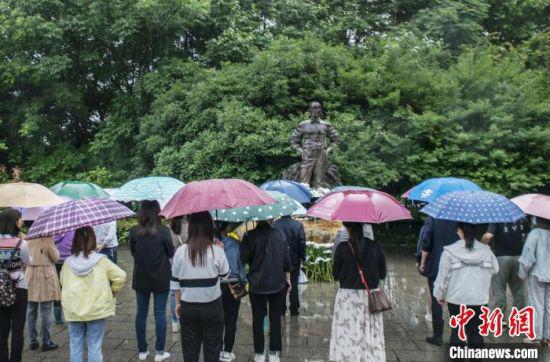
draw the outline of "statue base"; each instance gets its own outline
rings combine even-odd
[[[331,189],[337,186],[341,186],[341,181],[338,169],[336,165],[329,163],[327,166],[325,174],[321,183],[319,184],[309,184],[310,188],[326,188]],[[283,174],[283,179],[290,180],[298,182],[302,182],[300,178],[301,174],[301,161],[290,166]]]

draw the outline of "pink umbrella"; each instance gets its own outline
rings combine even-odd
[[[213,179],[209,180],[191,182],[183,187],[171,198],[163,209],[161,215],[169,219],[176,217],[193,213],[218,209],[224,209],[248,206],[272,204],[278,203],[277,201],[260,188],[246,181],[238,179]]]
[[[550,220],[550,196],[541,194],[525,194],[511,199],[511,201],[517,205],[524,212],[527,214],[532,215]]]
[[[351,222],[372,223],[380,223],[400,220],[413,219],[408,209],[401,204],[395,198],[388,194],[377,190],[349,190],[329,194],[315,203],[308,211],[306,215],[327,220],[335,220]]]

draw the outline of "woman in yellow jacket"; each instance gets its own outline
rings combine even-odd
[[[106,318],[115,315],[115,294],[124,286],[126,279],[126,273],[120,268],[109,260],[105,255],[95,252],[96,246],[95,234],[92,227],[85,227],[76,230],[70,257],[66,259],[61,272],[62,296],[61,300],[65,319],[68,323],[70,340],[70,362],[83,362],[84,338],[87,342],[88,354],[88,362],[99,362],[103,361],[102,352],[102,344]]]

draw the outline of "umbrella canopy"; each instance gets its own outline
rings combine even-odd
[[[521,208],[522,211],[527,214],[532,215],[550,220],[550,196],[541,194],[525,194],[511,199],[512,202]]]
[[[49,207],[43,207],[21,208],[15,208],[19,211],[20,211],[22,215],[22,219],[26,221],[33,221],[37,219],[43,212],[51,207],[52,206],[47,206]],[[60,196],[60,197],[63,201],[64,202],[71,201],[72,199],[68,197],[64,196]]]
[[[421,209],[420,211],[437,219],[442,219],[473,224],[496,223],[514,222],[525,216],[521,209],[516,205],[505,197],[501,195],[486,191],[457,191],[448,193]]]
[[[218,209],[222,209],[258,205],[275,204],[277,201],[260,188],[246,181],[238,179],[210,179],[212,180],[197,181],[191,182],[181,189],[171,198],[163,209],[161,215],[169,219],[176,217],[193,213]]]
[[[408,209],[392,196],[386,193],[377,190],[367,189],[365,190],[357,190],[337,191],[329,194],[321,199],[309,209],[306,215],[327,220],[337,220],[351,222],[374,223],[380,223],[399,220],[412,219],[411,215]]]
[[[118,188],[104,188],[103,190],[110,195],[110,199],[115,200],[117,200],[116,195],[117,197]]]
[[[434,201],[447,193],[455,191],[482,191],[481,187],[469,180],[460,178],[447,177],[445,178],[434,178],[426,180],[415,186],[403,194],[402,197],[411,200],[425,202],[429,203]]]
[[[101,198],[90,198],[71,201],[55,206],[43,212],[33,224],[27,234],[27,239],[58,235],[86,226],[92,226],[109,222],[124,218],[130,217],[134,215],[132,211],[123,205],[115,201]]]
[[[64,196],[68,197],[72,199],[95,198],[110,198],[110,195],[97,185],[89,182],[73,181],[62,181],[49,188],[59,196]]]
[[[312,195],[310,191],[307,187],[300,183],[294,181],[286,180],[275,180],[266,182],[260,186],[263,190],[270,191],[276,191],[287,195],[301,203],[307,203],[311,202]]]
[[[128,182],[121,186],[116,192],[114,196],[117,200],[127,202],[131,201],[156,200],[162,205],[166,203],[173,195],[185,185],[182,181],[176,179],[171,177],[151,176],[153,177],[147,177],[135,179]]]
[[[220,209],[212,212],[214,218],[220,221],[235,222],[243,222],[251,220],[254,221],[275,219],[280,217],[294,214],[296,212],[301,212],[305,213],[305,208],[296,200],[283,193],[275,191],[266,191],[270,196],[277,200],[277,204],[267,205],[246,206],[232,209]]]
[[[60,197],[46,187],[42,185],[34,183],[18,182],[16,183],[8,183],[0,185],[0,207],[9,207],[22,208],[52,206],[61,204],[63,201]]]

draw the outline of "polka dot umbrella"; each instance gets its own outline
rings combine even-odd
[[[437,219],[440,219],[474,224],[497,223],[514,222],[525,216],[522,210],[510,200],[503,196],[498,194],[486,191],[456,191],[445,194],[420,210],[422,212]]]
[[[214,218],[220,221],[231,222],[236,222],[255,221],[275,219],[284,216],[291,215],[297,213],[305,213],[306,210],[295,200],[289,196],[280,192],[274,191],[266,191],[269,195],[277,201],[277,203],[269,205],[264,205],[248,206],[230,209],[219,209],[211,212]]]

